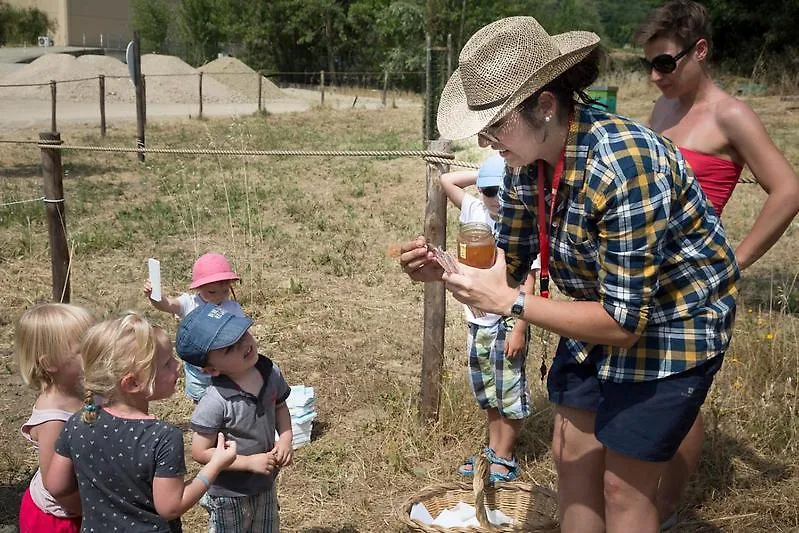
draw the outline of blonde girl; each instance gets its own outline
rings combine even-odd
[[[83,512],[83,531],[171,532],[181,530],[180,516],[196,503],[219,473],[236,458],[235,442],[227,444],[222,434],[218,435],[217,447],[209,463],[192,479],[184,481],[185,468],[183,440],[180,429],[149,414],[149,402],[172,396],[178,377],[178,364],[169,338],[162,329],[150,325],[144,317],[134,313],[128,313],[119,318],[99,323],[88,330],[81,346],[85,368],[83,409],[69,419],[56,444],[55,452],[46,480],[51,493],[60,499],[79,489]],[[95,403],[95,396],[103,397],[103,405]]]
[[[82,391],[80,387],[82,364],[79,348],[81,336],[95,322],[88,311],[78,306],[56,303],[48,303],[35,306],[23,313],[16,324],[15,347],[18,366],[23,381],[38,394],[30,417],[23,425],[20,432],[38,448],[39,466],[23,496],[19,515],[20,533],[50,532],[65,533],[80,531],[81,507],[77,492],[65,495],[59,504],[47,490],[43,482],[53,458],[55,442],[65,423],[82,405]]]

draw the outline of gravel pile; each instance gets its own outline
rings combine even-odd
[[[153,54],[148,54],[141,57],[142,72],[146,77],[147,103],[194,103],[199,101],[198,91],[199,91],[198,71],[177,57]],[[252,100],[214,79],[203,78],[203,103],[245,103]]]
[[[22,68],[4,76],[0,81],[0,85],[9,84],[49,84],[50,80],[57,81],[96,77],[99,73],[94,66],[85,62],[79,62],[74,56],[66,54],[45,54]],[[99,87],[96,79],[77,82],[57,84],[57,100],[94,102],[99,100]],[[50,86],[40,86],[38,87],[22,87],[0,88],[0,98],[9,99],[50,99]]]
[[[103,73],[106,77],[106,100],[112,102],[135,103],[135,90],[128,76],[128,69],[126,64],[112,57],[87,54],[76,59],[73,55],[49,53],[42,56],[31,63],[0,78],[0,85],[11,84],[49,84],[50,79],[58,81],[86,78],[95,78],[82,81],[57,84],[57,100],[90,103],[99,101],[99,83],[96,77]],[[177,57],[153,54],[142,55],[142,73],[146,76],[147,103],[198,103],[198,71]],[[243,103],[257,101],[209,76],[203,76],[203,103]],[[46,85],[39,87],[20,87],[0,88],[0,99],[50,100],[50,86]]]
[[[202,66],[197,69],[205,73],[204,80],[211,77],[235,91],[247,97],[250,102],[258,102],[258,73],[240,60],[233,57],[221,57]],[[263,100],[274,100],[289,97],[280,88],[268,79],[261,75],[261,92]]]

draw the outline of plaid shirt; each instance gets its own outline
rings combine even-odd
[[[637,382],[661,378],[690,369],[727,349],[731,336],[739,270],[721,224],[675,145],[635,122],[577,104],[566,144],[564,168],[550,231],[550,275],[562,293],[578,300],[598,301],[620,326],[641,336],[631,348],[607,346],[598,369],[600,379],[618,382]],[[520,282],[539,250],[537,211],[537,164],[506,175],[496,233],[498,246],[506,251],[509,274]],[[585,360],[594,345],[568,338],[567,347],[579,363]],[[546,204],[550,206],[550,193],[547,187]]]

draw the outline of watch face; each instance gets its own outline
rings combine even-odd
[[[525,293],[521,292],[517,297],[513,304],[511,308],[511,314],[517,317],[523,313],[525,298]]]

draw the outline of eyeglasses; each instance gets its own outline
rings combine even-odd
[[[499,191],[499,187],[497,186],[491,186],[489,187],[481,188],[480,191],[485,197],[491,198],[495,197],[498,193]]]
[[[639,58],[645,69],[649,72],[653,69],[662,74],[668,74],[673,72],[677,67],[677,61],[683,57],[691,51],[701,39],[699,39],[678,53],[677,55],[673,56],[669,54],[661,54],[655,57],[650,61],[643,57]]]
[[[481,137],[490,144],[499,144],[500,140],[497,137],[509,123],[511,114],[508,114],[496,122],[486,127],[478,133],[478,137]]]

